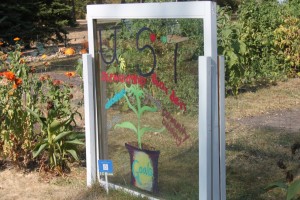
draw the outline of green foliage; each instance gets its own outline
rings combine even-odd
[[[40,140],[33,150],[33,158],[35,158],[46,151],[48,156],[49,163],[51,168],[58,167],[62,170],[64,170],[66,166],[66,162],[68,154],[72,156],[75,160],[79,161],[77,154],[77,145],[84,145],[79,139],[81,135],[71,130],[70,122],[74,121],[74,115],[62,120],[59,120],[55,118],[51,120],[42,116],[39,116],[37,113],[26,107],[26,109],[29,113],[35,117],[40,124],[43,133],[42,135],[46,138],[40,138]]]
[[[286,192],[286,200],[288,200],[299,199],[300,183],[300,179],[296,180],[291,183],[287,183],[284,181],[280,180],[276,182],[272,183],[265,188],[265,190],[270,190],[276,188],[280,188],[285,190]]]
[[[287,17],[284,21],[274,32],[275,39],[274,44],[277,49],[278,54],[283,62],[282,65],[289,69],[290,76],[294,76],[299,72],[300,62],[300,37],[299,33],[300,29],[300,22],[298,18],[294,17]]]
[[[59,0],[54,0],[46,1],[40,0],[36,1],[26,0],[22,0],[24,1],[19,1],[3,3],[0,4],[0,19],[2,19],[0,25],[0,38],[1,38],[11,44],[13,44],[13,38],[17,37],[22,38],[25,42],[27,46],[30,41],[46,41],[50,39],[54,40],[52,36],[56,36],[55,40],[62,41],[64,40],[63,34],[67,33],[65,26],[75,25],[71,15],[72,7],[66,4],[65,1]]]
[[[73,86],[67,82],[65,83],[59,80],[54,80],[48,75],[43,75],[39,77],[34,73],[34,69],[29,67],[21,56],[20,47],[21,46],[17,45],[14,52],[9,52],[7,57],[4,53],[1,57],[0,70],[5,72],[0,72],[0,152],[0,156],[12,160],[21,167],[27,167],[32,162],[41,158],[37,155],[49,156],[47,160],[51,168],[58,166],[63,170],[66,165],[66,160],[70,154],[75,160],[79,160],[76,153],[76,145],[82,144],[78,139],[78,135],[72,131],[75,124],[74,116],[78,114],[77,110],[80,105],[71,106],[73,97],[72,90]],[[67,76],[71,78],[74,73],[68,71]]]
[[[218,28],[218,39],[219,51],[218,53],[225,56],[226,64],[226,89],[236,95],[240,89],[244,88],[255,87],[262,84],[264,85],[272,83],[287,76],[288,69],[292,66],[283,65],[285,57],[279,56],[281,50],[278,49],[278,40],[284,40],[284,36],[282,38],[278,32],[277,36],[274,32],[280,25],[284,23],[284,19],[286,15],[286,9],[276,1],[265,1],[259,2],[252,0],[242,2],[233,20],[230,9],[225,8],[219,9]]]
[[[139,148],[142,149],[142,138],[145,132],[153,131],[158,132],[160,132],[164,130],[164,128],[160,129],[155,129],[141,124],[141,118],[145,111],[146,112],[156,112],[158,108],[154,107],[151,107],[146,105],[142,106],[141,103],[141,99],[144,98],[144,93],[142,89],[137,85],[132,85],[128,88],[126,88],[126,91],[130,94],[128,95],[133,95],[135,99],[135,104],[131,103],[126,93],[125,97],[127,102],[130,109],[136,114],[137,118],[137,125],[135,125],[131,122],[127,121],[115,125],[115,128],[119,127],[121,128],[125,128],[129,129],[135,133],[137,137],[138,145]]]
[[[32,76],[29,72],[30,68],[25,64],[23,59],[21,59],[21,53],[18,45],[15,52],[9,52],[7,59],[5,55],[1,57],[2,59],[0,63],[0,69],[7,69],[8,71],[1,74],[0,79],[0,146],[0,156],[8,157],[15,162],[21,167],[25,167],[30,164],[32,157],[30,152],[33,147],[37,137],[34,133],[34,124],[35,120],[24,110],[23,106],[33,107],[37,102],[37,93],[40,89],[40,85]]]

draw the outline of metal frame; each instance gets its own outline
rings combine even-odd
[[[99,58],[95,39],[97,39],[95,28],[96,24],[96,20],[112,20],[127,19],[164,18],[168,19],[177,18],[201,18],[204,22],[204,56],[199,58],[199,144],[199,199],[207,200],[214,199],[226,199],[225,182],[225,151],[224,92],[224,59],[220,58],[220,63],[218,66],[217,47],[216,3],[211,1],[196,2],[175,2],[159,3],[125,4],[113,4],[91,5],[87,5],[87,15],[89,50],[90,54],[83,56],[84,70],[85,119],[86,135],[87,171],[87,185],[90,186],[97,181],[97,162],[98,158],[105,159],[105,147],[101,146],[99,135],[103,134],[103,121],[99,113],[103,106],[100,99],[95,98],[100,92]]]

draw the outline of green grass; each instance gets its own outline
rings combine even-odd
[[[226,100],[226,116],[227,120],[226,137],[226,150],[227,186],[227,199],[232,200],[248,200],[285,199],[285,191],[278,189],[267,191],[263,190],[267,185],[280,179],[285,179],[285,174],[276,164],[278,160],[282,159],[289,169],[293,170],[297,170],[298,160],[292,158],[290,147],[297,141],[300,141],[300,135],[296,132],[286,129],[275,127],[269,127],[256,124],[246,124],[247,120],[257,116],[261,117],[267,114],[275,112],[278,113],[285,113],[288,109],[299,108],[299,100],[300,90],[295,86],[300,83],[299,79],[292,79],[287,82],[281,83],[273,87],[262,89],[254,93],[246,93],[242,94],[237,97],[228,97]]]

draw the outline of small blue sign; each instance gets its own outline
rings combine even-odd
[[[107,175],[112,175],[113,173],[113,164],[111,160],[98,160],[99,172],[104,174],[105,173],[109,174]]]

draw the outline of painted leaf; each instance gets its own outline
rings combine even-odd
[[[138,114],[138,113],[136,109],[130,102],[126,94],[125,97],[125,98],[128,104],[128,106],[137,116]]]
[[[127,128],[131,130],[133,130],[137,135],[137,128],[134,126],[136,125],[134,125],[130,122],[128,121],[124,121],[126,122],[122,122],[121,124],[117,124],[116,123],[115,128],[119,127],[123,128]]]
[[[155,107],[143,106],[141,109],[139,114],[142,115],[143,113],[143,112],[147,111],[152,112],[156,112],[157,110],[157,108]]]
[[[161,36],[160,41],[161,39],[161,42],[165,44],[166,42],[167,44],[167,37],[165,36]]]
[[[145,132],[151,132],[149,131],[154,132],[161,132],[165,130],[165,127],[164,127],[160,129],[153,128],[149,127],[145,127],[140,130],[140,134],[141,136],[139,137],[142,137]]]

